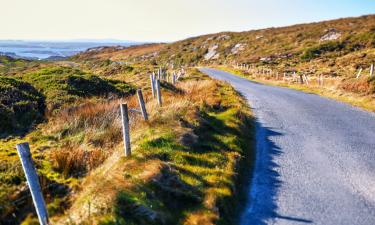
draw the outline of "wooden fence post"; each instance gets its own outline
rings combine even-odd
[[[303,84],[304,83],[303,79],[303,75],[302,74],[298,75],[300,76],[300,83]]]
[[[175,85],[176,81],[176,77],[175,73],[173,73],[172,78],[172,84]]]
[[[360,68],[356,77],[357,80],[360,76],[363,69],[361,68]]]
[[[42,225],[48,225],[48,214],[43,196],[40,184],[39,183],[38,176],[32,160],[30,149],[28,143],[22,143],[16,145],[17,151],[20,158],[21,162],[26,178],[31,194],[36,211],[38,216],[39,222]]]
[[[370,75],[369,73],[371,79],[372,75],[373,77],[374,71],[374,64],[371,64],[370,69]]]
[[[123,138],[124,144],[125,156],[127,157],[131,156],[131,152],[130,137],[129,123],[128,108],[127,103],[122,103],[120,107],[121,111],[122,124]]]
[[[160,84],[160,80],[156,80],[156,86],[157,98],[159,106],[162,106],[162,100],[161,93]]]
[[[147,122],[148,119],[148,115],[146,109],[144,100],[143,95],[141,89],[138,89],[137,92],[138,99],[142,115]]]
[[[155,78],[154,74],[151,74],[150,77],[150,83],[153,97],[155,98],[156,97],[155,84]]]
[[[307,77],[304,73],[303,76],[306,84],[309,85],[309,82]]]

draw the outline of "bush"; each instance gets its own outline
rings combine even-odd
[[[57,109],[66,104],[71,103],[82,97],[105,96],[111,95],[120,96],[124,96],[134,92],[133,88],[126,83],[121,81],[104,79],[94,75],[86,73],[77,69],[66,67],[53,67],[42,69],[36,72],[29,73],[23,76],[23,79],[31,83],[45,95],[48,108],[51,110]]]
[[[331,41],[324,43],[320,44],[317,46],[306,49],[304,53],[302,54],[301,59],[304,60],[310,60],[318,57],[323,54],[327,52],[331,52],[341,50],[345,47],[343,43],[335,41]]]
[[[10,134],[16,134],[25,132],[31,128],[34,124],[41,121],[43,117],[45,108],[44,98],[34,87],[27,83],[19,80],[7,77],[1,76],[0,77],[0,137],[6,136]]]

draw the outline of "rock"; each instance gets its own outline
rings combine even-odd
[[[216,44],[214,45],[210,47],[209,47],[208,51],[204,57],[205,60],[216,59],[220,56],[219,55],[216,51],[216,50],[219,46],[220,45]]]
[[[218,40],[220,41],[221,40],[229,40],[231,37],[228,35],[224,34],[224,35],[219,36],[215,39]]]
[[[246,45],[244,44],[238,43],[231,49],[231,53],[233,54],[237,54],[239,51],[243,51],[244,50]]]
[[[186,146],[193,146],[196,142],[197,144],[198,139],[198,136],[193,133],[187,133],[183,135],[182,136],[180,139],[180,143],[181,143]]]
[[[321,37],[320,40],[321,41],[337,40],[338,39],[341,37],[341,33],[339,33],[336,29],[332,28],[330,29],[328,29],[326,34]]]

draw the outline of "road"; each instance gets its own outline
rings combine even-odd
[[[241,218],[241,225],[276,224],[375,225],[375,114],[363,111],[349,105],[312,94],[305,93],[287,88],[264,85],[241,78],[219,70],[202,68],[201,71],[216,79],[227,81],[248,100],[257,118],[256,133],[256,162],[248,195],[247,206]]]

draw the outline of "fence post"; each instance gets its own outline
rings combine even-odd
[[[33,162],[30,151],[29,144],[27,143],[16,144],[17,151],[20,158],[23,169],[26,177],[27,183],[29,187],[33,201],[38,217],[40,225],[48,225],[48,214],[43,196],[40,184],[39,183],[38,176],[35,168]]]
[[[371,64],[370,69],[370,78],[373,76],[374,72],[374,64]]]
[[[160,86],[160,80],[156,80],[156,86],[157,98],[159,106],[162,106],[162,100]]]
[[[360,76],[363,69],[361,68],[360,68],[356,77],[357,80]]]
[[[173,73],[172,78],[172,84],[175,85],[176,81],[176,77],[175,73]]]
[[[309,85],[309,82],[307,77],[304,73],[303,76],[306,84]]]
[[[142,114],[142,115],[147,122],[148,119],[148,115],[146,109],[144,100],[143,95],[141,89],[138,89],[137,92],[138,99],[140,107]]]
[[[303,79],[303,75],[302,74],[298,75],[300,76],[300,83],[303,84],[304,83]]]
[[[131,152],[130,137],[129,123],[128,108],[127,103],[122,103],[120,109],[121,107],[121,112],[123,136],[124,145],[125,155],[127,157],[131,156]]]
[[[154,74],[152,74],[150,75],[150,79],[151,85],[150,83],[151,86],[152,94],[154,98],[156,97],[155,86],[155,79]]]

